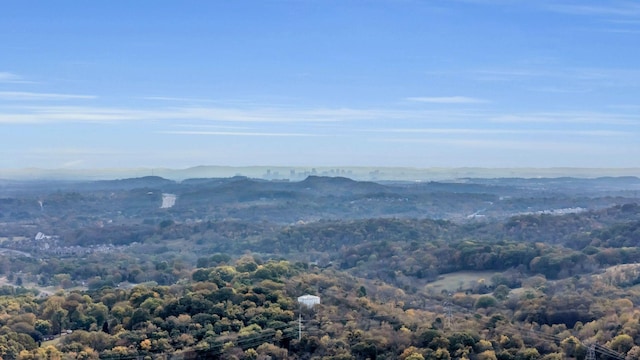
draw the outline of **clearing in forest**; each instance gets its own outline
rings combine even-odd
[[[445,290],[450,293],[472,289],[475,287],[481,286],[482,284],[491,285],[491,277],[497,273],[490,271],[460,271],[457,272],[440,275],[437,280],[426,285],[425,288],[428,291],[437,293]]]

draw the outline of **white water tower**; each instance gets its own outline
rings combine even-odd
[[[313,308],[314,305],[320,304],[320,297],[312,295],[307,294],[302,296],[298,297],[298,302],[302,305],[304,305],[309,308]]]
[[[298,322],[299,327],[298,332],[298,338],[300,341],[302,334],[302,307],[303,305],[307,307],[308,308],[314,308],[312,307],[320,303],[320,297],[312,295],[307,294],[302,296],[298,297],[298,302],[300,305],[299,317]]]

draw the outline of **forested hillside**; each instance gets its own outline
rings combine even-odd
[[[273,182],[243,178],[189,180],[179,183],[154,177],[107,182],[69,183],[27,183],[0,189],[0,293],[0,356],[7,359],[92,358],[349,359],[587,359],[590,344],[597,358],[640,358],[640,264],[640,208],[637,197],[638,179],[544,179],[466,180],[453,183],[388,183],[356,182],[348,179],[312,177],[300,182]],[[320,296],[321,303],[309,309],[296,301],[305,293]]]

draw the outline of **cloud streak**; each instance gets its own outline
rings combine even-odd
[[[202,98],[195,98],[177,97],[155,96],[147,96],[145,97],[141,97],[141,99],[154,101],[173,102],[193,102],[202,103],[213,102],[214,100]]]
[[[566,135],[587,136],[621,136],[625,133],[637,134],[640,129],[640,117],[631,107],[605,112],[570,111],[509,113],[492,110],[479,111],[406,109],[400,108],[275,108],[187,107],[132,108],[73,106],[12,106],[0,106],[0,124],[13,124],[17,125],[42,124],[87,123],[112,124],[141,123],[177,126],[184,127],[171,133],[178,135],[257,136],[308,136],[312,133],[336,134],[342,131],[362,130],[372,132],[371,128],[398,133],[469,134],[517,135],[528,133],[522,126],[533,127],[533,133],[548,134],[561,134],[555,130],[566,131]],[[280,124],[299,125],[296,131],[273,131],[273,126]],[[554,127],[543,131],[539,126],[548,125]],[[251,129],[258,125],[264,125],[272,128]],[[602,126],[608,126],[605,132]]]
[[[543,112],[539,113],[507,114],[492,117],[490,121],[496,123],[550,123],[555,124],[560,123],[616,125],[632,126],[637,129],[640,125],[640,116],[627,114],[615,113],[585,112]]]
[[[158,133],[164,134],[183,135],[226,136],[254,137],[318,137],[323,135],[307,133],[284,133],[262,132],[245,132],[213,131],[161,131]]]
[[[377,140],[384,143],[413,144],[420,144],[436,146],[443,149],[465,148],[470,151],[484,149],[489,149],[505,151],[511,150],[516,151],[555,153],[561,154],[572,153],[592,153],[598,151],[614,150],[605,144],[593,143],[587,143],[575,141],[568,141],[534,140],[524,141],[508,139],[476,139],[442,138],[385,138]]]
[[[514,7],[514,5],[518,5],[528,9],[536,8],[543,11],[567,14],[569,15],[586,16],[613,17],[618,17],[627,18],[640,16],[640,5],[635,1],[621,0],[604,2],[600,1],[591,1],[581,0],[577,1],[557,0],[540,0],[532,2],[528,1],[500,0],[457,0],[458,2],[492,6],[505,6]]]
[[[9,72],[0,72],[0,83],[22,84],[26,84],[33,83],[33,82],[25,80],[20,76],[16,74]]]
[[[447,135],[527,135],[570,136],[616,137],[629,137],[636,136],[636,134],[625,131],[599,130],[547,130],[525,129],[487,129],[465,128],[393,128],[391,129],[378,129],[373,131],[377,132],[409,134],[424,134]]]
[[[410,110],[389,108],[296,108],[284,107],[274,108],[187,107],[151,108],[142,109],[76,106],[27,106],[6,108],[4,112],[0,106],[0,123],[33,123],[108,122],[184,120],[211,122],[268,123],[334,123],[354,121],[380,121],[389,120],[404,121],[408,120],[421,121],[437,120],[445,118],[449,121],[456,119],[462,120],[478,117],[479,112]]]
[[[633,68],[613,68],[591,67],[576,68],[556,67],[551,68],[537,67],[530,67],[495,69],[479,69],[471,71],[471,75],[478,81],[499,82],[509,82],[516,81],[525,83],[534,80],[553,81],[553,87],[558,88],[558,84],[563,84],[563,87],[575,90],[583,89],[590,92],[595,87],[636,87],[640,78],[640,70]]]
[[[430,103],[441,104],[473,104],[486,103],[489,101],[482,99],[477,98],[462,96],[449,96],[447,97],[410,97],[406,99],[407,101],[416,102]]]
[[[640,6],[637,2],[629,1],[620,1],[616,2],[607,2],[606,5],[600,5],[603,3],[597,2],[598,5],[592,4],[568,4],[556,3],[546,6],[546,9],[555,12],[576,15],[602,16],[609,17],[613,16],[618,17],[640,17]]]
[[[35,101],[42,100],[49,101],[72,100],[77,100],[96,99],[96,96],[88,95],[65,94],[53,93],[45,93],[27,92],[5,91],[0,91],[0,100],[21,101]]]

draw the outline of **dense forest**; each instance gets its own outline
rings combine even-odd
[[[450,183],[386,183],[358,182],[343,178],[310,177],[300,182],[267,181],[243,178],[186,180],[179,183],[155,177],[113,181],[1,183],[0,202],[0,357],[7,359],[133,359],[137,358],[286,359],[587,359],[640,359],[640,211],[638,178],[568,179],[465,179]],[[317,295],[322,301],[311,308],[296,301],[304,294]]]

